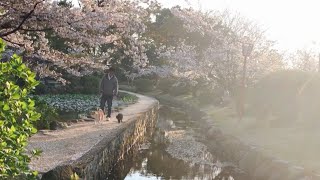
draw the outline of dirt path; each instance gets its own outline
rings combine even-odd
[[[126,126],[128,122],[133,121],[135,117],[139,116],[139,113],[147,111],[153,104],[158,103],[155,99],[137,94],[131,93],[139,98],[138,102],[125,108],[121,112],[124,116],[123,123],[119,124],[114,117],[117,115],[113,114],[111,121],[105,121],[101,124],[94,124],[94,122],[81,122],[73,125],[67,128],[62,130],[50,131],[42,131],[36,134],[30,138],[28,148],[30,150],[34,149],[38,149],[42,150],[41,156],[33,159],[30,164],[30,168],[33,170],[37,170],[40,174],[48,171],[59,165],[77,160],[79,158],[104,138],[113,135],[118,132],[117,129]]]

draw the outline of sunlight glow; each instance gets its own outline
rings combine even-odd
[[[227,9],[233,12],[237,12],[246,17],[255,21],[259,24],[266,30],[268,37],[277,42],[277,47],[283,50],[287,50],[291,51],[300,48],[309,48],[314,46],[315,42],[320,43],[320,25],[318,19],[320,16],[319,6],[320,2],[317,0],[264,0],[190,0],[188,2],[195,8],[199,8],[203,10],[223,10]],[[159,0],[167,7],[179,4],[187,6],[186,0],[179,0],[175,1],[169,0]],[[316,47],[320,50],[320,47]]]
[[[315,44],[320,42],[320,26],[317,17],[320,17],[319,7],[320,3],[318,0],[274,0],[187,0],[158,0],[166,7],[171,7],[175,5],[187,6],[191,6],[198,9],[207,10],[223,10],[227,9],[233,12],[237,12],[246,17],[255,21],[263,27],[270,39],[276,41],[277,45],[276,47],[282,50],[287,50],[291,51],[303,48],[314,48]],[[72,0],[74,4],[78,4],[78,0]],[[318,48],[320,52],[320,46],[315,47]]]

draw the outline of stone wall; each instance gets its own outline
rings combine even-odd
[[[172,97],[160,97],[159,99],[162,104],[170,104],[171,106],[184,107],[185,111],[189,116],[194,116],[196,113],[198,121],[201,125],[203,134],[206,138],[206,144],[210,152],[218,157],[223,161],[231,162],[245,172],[250,176],[252,180],[316,180],[320,179],[320,175],[314,173],[307,170],[302,167],[294,165],[286,161],[270,156],[263,154],[261,149],[257,147],[247,144],[241,141],[236,137],[223,133],[219,127],[213,126],[215,125],[208,122],[214,122],[202,111],[197,107],[193,107],[185,102],[176,100]]]
[[[57,167],[47,173],[43,174],[42,179],[49,180],[53,179],[58,180],[70,179],[71,174],[75,173],[82,179],[89,180],[93,180],[106,179],[109,173],[117,162],[124,157],[127,152],[134,146],[144,141],[144,139],[152,134],[154,130],[158,117],[159,102],[155,102],[146,112],[141,112],[135,119],[127,120],[130,121],[122,127],[118,129],[111,135],[106,137],[97,144],[81,157],[77,160]]]

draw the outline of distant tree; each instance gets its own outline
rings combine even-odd
[[[242,45],[245,39],[249,39],[254,46],[254,49],[248,61],[248,85],[254,83],[257,79],[270,72],[282,68],[282,55],[272,47],[273,43],[265,38],[262,31],[253,23],[245,19],[238,15],[233,15],[227,11],[222,14],[216,13],[205,13],[190,9],[172,8],[172,13],[183,21],[184,25],[188,33],[197,33],[201,35],[198,41],[189,42],[185,40],[176,47],[169,48],[162,54],[171,64],[171,70],[176,76],[181,77],[197,84],[197,79],[205,79],[213,89],[217,87],[221,88],[233,95],[235,95],[240,82],[243,64]]]
[[[318,68],[318,58],[316,54],[311,50],[303,49],[304,50],[299,50],[295,53],[291,55],[293,66],[294,69],[296,69],[308,72],[316,72]]]
[[[64,6],[65,7],[72,8],[73,6],[72,1],[70,0],[59,0],[58,3],[59,6]]]
[[[146,36],[154,41],[154,44],[158,46],[160,45],[173,46],[177,46],[180,42],[182,40],[186,38],[187,34],[186,30],[183,26],[183,21],[181,20],[177,17],[173,15],[170,9],[165,8],[157,11],[153,13],[154,15],[154,21],[150,21],[147,25],[147,27]]]
[[[320,97],[320,77],[318,73],[301,71],[302,70],[283,70],[281,71],[273,72],[265,76],[258,81],[251,90],[249,96],[249,108],[259,121],[275,119],[279,122],[284,122],[288,125],[298,120],[304,124],[315,125],[320,117],[319,109],[320,103],[319,99]]]

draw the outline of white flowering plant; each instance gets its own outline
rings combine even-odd
[[[50,106],[54,107],[59,112],[73,112],[82,113],[87,112],[96,108],[100,106],[100,97],[97,95],[72,94],[71,94],[58,94],[54,95],[44,95],[38,96],[41,100],[45,101]],[[137,97],[124,93],[120,93],[119,98],[115,99],[113,102],[113,108],[134,103],[137,99]]]

